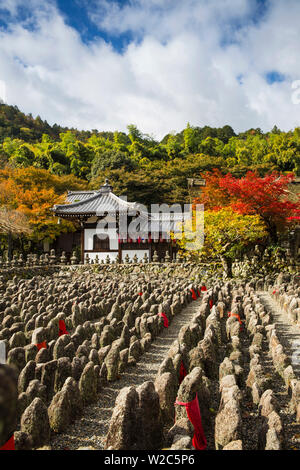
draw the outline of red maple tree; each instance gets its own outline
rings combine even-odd
[[[222,207],[230,206],[234,210],[243,214],[258,214],[264,221],[272,242],[277,242],[278,238],[278,231],[283,229],[287,225],[290,218],[298,217],[300,214],[300,196],[295,196],[293,202],[289,188],[290,183],[295,179],[293,174],[284,175],[274,172],[262,177],[253,172],[249,172],[242,178],[236,178],[230,174],[223,176],[218,170],[202,176],[206,179],[206,186],[200,198],[199,202],[204,203],[206,208],[218,210]]]

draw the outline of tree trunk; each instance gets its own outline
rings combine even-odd
[[[273,223],[267,219],[265,219],[265,222],[267,226],[267,230],[269,234],[271,242],[276,245],[278,242],[278,237],[276,224]]]
[[[233,276],[232,268],[232,264],[233,262],[231,258],[223,257],[221,258],[223,267],[224,268],[225,278],[232,278]]]

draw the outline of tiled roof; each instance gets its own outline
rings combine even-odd
[[[111,192],[93,191],[95,192],[87,192],[69,193],[67,199],[72,203],[61,205],[55,205],[52,210],[58,215],[95,215],[99,214],[100,215],[104,212],[118,212],[127,211],[130,209],[137,208],[136,203],[129,203],[123,200]]]
[[[170,220],[170,230],[174,231],[178,222],[182,220],[182,214],[172,213],[166,213],[152,214],[140,209],[139,203],[130,203],[115,195],[112,191],[112,188],[107,181],[106,183],[100,190],[80,191],[69,192],[67,196],[68,204],[59,205],[55,205],[52,210],[59,217],[69,217],[74,218],[82,216],[88,217],[100,215],[104,215],[104,213],[119,212],[126,212],[130,210],[140,211],[140,230],[147,232],[151,230],[159,232],[167,230],[166,222]]]
[[[84,201],[88,199],[97,193],[97,191],[76,191],[72,192],[68,192],[67,199],[68,202],[71,203],[79,202]]]

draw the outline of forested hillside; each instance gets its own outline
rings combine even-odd
[[[203,172],[216,168],[225,174],[229,172],[236,176],[243,176],[249,170],[255,170],[262,176],[271,171],[290,172],[300,175],[300,128],[287,132],[282,132],[275,126],[271,132],[264,133],[259,129],[254,129],[238,134],[228,125],[220,128],[186,126],[180,133],[170,133],[160,141],[142,133],[135,125],[128,125],[128,133],[119,132],[82,131],[64,128],[57,125],[51,126],[39,117],[35,118],[20,112],[17,107],[0,104],[0,168],[13,170],[32,167],[43,170],[57,176],[72,175],[81,180],[84,187],[97,188],[103,183],[104,177],[109,177],[117,193],[127,195],[130,200],[137,200],[146,204],[154,202],[187,202],[187,178],[199,176]]]

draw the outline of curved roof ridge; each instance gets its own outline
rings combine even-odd
[[[101,193],[97,193],[95,194],[89,198],[77,202],[66,204],[54,205],[53,208],[55,209],[60,208],[64,208],[77,207],[84,204],[88,202],[90,202],[97,198]]]
[[[122,204],[125,205],[129,206],[133,206],[137,204],[136,202],[129,202],[124,200],[120,197],[116,195],[112,192],[110,192],[106,194],[108,195],[114,199],[119,203],[121,201]]]

